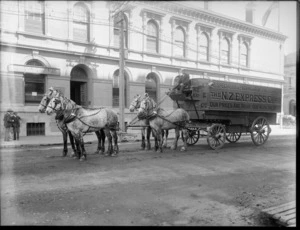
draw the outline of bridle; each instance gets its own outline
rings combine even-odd
[[[43,98],[39,105],[43,106],[43,108],[47,108],[48,105],[50,100],[49,96],[45,94]],[[45,104],[41,103],[46,100]],[[46,98],[45,100],[44,98],[45,96]]]
[[[135,98],[130,105],[130,108],[132,106],[136,111],[139,107],[140,109],[141,97],[141,96],[139,96]]]

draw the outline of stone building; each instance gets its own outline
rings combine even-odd
[[[296,53],[292,53],[290,54],[285,56],[284,69],[284,77],[285,83],[284,81],[283,96],[283,109],[284,115],[291,115],[296,116]]]
[[[116,21],[116,14],[121,8],[125,13],[125,46],[126,50],[125,79],[125,122],[129,122],[134,116],[127,108],[135,95],[147,92],[158,101],[165,97],[165,93],[174,83],[179,72],[189,73],[192,78],[197,77],[275,87],[281,88],[283,83],[283,44],[287,36],[254,23],[251,8],[242,7],[241,12],[247,12],[245,19],[238,19],[215,12],[213,6],[216,2],[199,2],[199,7],[184,6],[178,2],[131,1],[127,2],[103,1],[20,1],[1,1],[1,112],[1,127],[3,127],[3,116],[8,107],[18,112],[22,119],[20,135],[54,135],[59,133],[53,116],[39,113],[37,108],[43,95],[51,86],[59,89],[78,104],[94,108],[99,107],[110,107],[119,113],[119,42],[120,32],[119,25]],[[167,109],[173,109],[173,103],[167,96],[160,106]]]

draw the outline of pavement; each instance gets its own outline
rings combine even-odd
[[[62,135],[58,135],[54,136],[53,135],[49,136],[20,136],[19,140],[4,141],[3,137],[1,137],[0,142],[0,148],[17,148],[21,147],[40,146],[44,146],[63,145]],[[294,135],[296,138],[296,129],[295,127],[289,128],[282,128],[278,125],[271,125],[271,130],[270,136],[281,135]],[[130,133],[131,130],[128,130],[128,133],[122,133],[121,136],[119,134],[119,142],[138,141],[140,141],[141,135],[139,134],[134,133]],[[97,143],[97,136],[93,133],[89,133],[84,136],[84,140],[85,144]],[[169,139],[173,139],[175,135],[171,132],[169,135]],[[69,140],[68,138],[68,142],[69,144]]]

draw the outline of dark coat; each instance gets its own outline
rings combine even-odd
[[[4,119],[4,124],[5,128],[8,128],[13,127],[14,119],[14,115],[11,113],[7,112],[5,115],[3,121]]]

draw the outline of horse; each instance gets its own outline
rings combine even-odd
[[[69,138],[73,152],[70,156],[71,157],[76,157],[76,155],[77,151],[74,143],[74,139],[71,133],[68,129],[66,125],[63,121],[63,117],[61,113],[62,112],[57,112],[55,118],[58,129],[60,130],[63,136],[63,143],[64,147],[63,148],[63,152],[62,157],[66,157],[68,152],[67,143],[67,138],[69,135]],[[57,97],[63,94],[57,90],[56,90],[52,87],[50,87],[48,93],[44,95],[38,107],[39,112],[41,113],[45,113],[46,107],[47,109],[48,104],[52,98]],[[105,140],[105,135],[103,130],[101,130],[95,132],[97,136],[98,140],[98,145],[97,149],[95,153],[98,154],[103,154],[105,150],[105,144],[104,146]]]
[[[158,140],[159,149],[155,150],[161,152],[163,151],[162,142],[162,130],[166,130],[175,129],[175,139],[171,149],[174,150],[177,148],[178,139],[180,135],[180,130],[182,130],[182,134],[184,145],[181,149],[181,151],[186,151],[187,147],[187,131],[185,128],[186,124],[189,122],[190,118],[189,114],[184,110],[180,108],[173,110],[169,110],[167,111],[161,108],[157,108],[153,102],[148,96],[141,101],[140,106],[138,110],[138,117],[141,119],[149,119],[149,124]]]
[[[143,119],[139,121],[141,121],[143,126],[141,130],[142,141],[141,146],[141,150],[149,150],[151,149],[150,136],[152,130],[147,119]],[[130,112],[134,112],[134,111],[139,109],[140,107],[140,103],[143,99],[141,95],[137,94],[131,103],[129,108]],[[167,140],[169,132],[168,130],[162,130],[162,136],[164,140],[163,145],[164,148],[168,147],[167,146]],[[155,145],[157,149],[157,139],[155,136]],[[147,93],[145,93],[144,98],[149,97]],[[147,145],[145,142],[145,135],[147,139]],[[155,104],[155,103],[153,100],[153,104]],[[147,133],[147,136],[144,134]],[[152,100],[154,99],[149,98]],[[165,140],[164,138],[165,135]]]
[[[105,134],[108,139],[108,149],[105,155],[108,156],[117,156],[119,150],[117,141],[118,141],[117,133],[116,131],[118,127],[118,119],[117,115],[113,110],[106,108],[90,109],[86,109],[78,105],[71,100],[67,98],[60,95],[59,97],[55,97],[51,99],[46,109],[46,114],[51,115],[54,111],[63,113],[63,121],[66,125],[68,129],[72,134],[75,139],[79,154],[80,161],[86,160],[87,156],[85,151],[83,139],[83,135],[90,132],[94,132],[99,131],[103,128]],[[114,148],[112,145],[112,135],[114,139]]]

